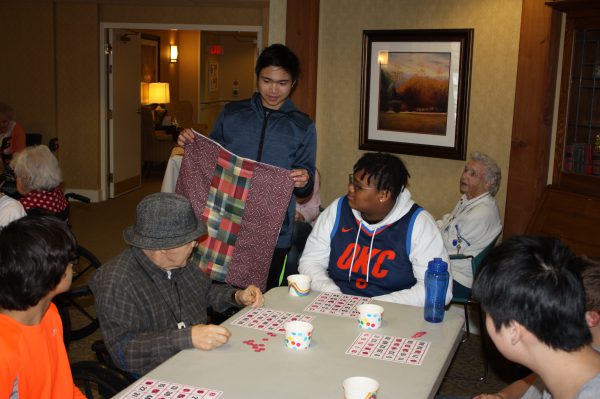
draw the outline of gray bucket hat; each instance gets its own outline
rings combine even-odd
[[[123,236],[126,243],[132,246],[144,249],[169,249],[178,247],[186,244],[207,233],[206,224],[197,218],[188,199],[180,195],[172,193],[157,193],[146,196],[137,206],[135,225],[127,227],[123,232]]]

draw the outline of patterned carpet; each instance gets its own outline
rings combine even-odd
[[[160,190],[161,178],[157,175],[146,180],[142,188],[124,196],[97,204],[72,204],[71,221],[77,239],[103,262],[118,254],[125,246],[122,237],[122,229],[133,223],[137,202],[146,195]],[[481,349],[480,336],[472,334],[467,341],[461,344],[439,390],[438,394],[469,397],[484,392],[496,392],[506,385],[506,381],[513,380],[523,374],[524,370],[516,369],[504,360],[498,359],[497,351],[488,348],[495,367],[491,368],[486,379],[478,381],[483,372],[483,361]],[[71,362],[86,360],[96,360],[90,346],[93,342],[102,338],[100,332],[96,331],[91,336],[71,343],[68,351]],[[80,313],[70,310],[74,325],[80,325],[84,320]],[[93,315],[94,311],[93,300],[89,299],[83,303],[86,310]]]

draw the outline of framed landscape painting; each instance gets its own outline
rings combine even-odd
[[[464,160],[466,155],[469,94],[473,33],[473,29],[437,30],[380,30],[363,32],[363,50],[359,149],[372,150],[424,156]]]

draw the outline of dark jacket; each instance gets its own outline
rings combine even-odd
[[[211,280],[195,265],[188,262],[186,267],[173,270],[169,273],[155,265],[140,248],[130,247],[101,267],[93,276],[90,287],[94,295],[97,313],[106,345],[112,358],[119,367],[129,372],[141,375],[146,373],[183,349],[192,348],[191,326],[207,323],[207,307],[210,306],[218,312],[237,305],[233,298],[234,289],[226,284],[211,284]],[[178,329],[179,321],[186,323],[187,329]]]
[[[312,191],[314,181],[316,150],[316,131],[314,123],[307,115],[299,111],[288,98],[278,111],[263,108],[259,93],[255,93],[252,98],[228,104],[218,118],[210,138],[222,145],[228,150],[239,156],[287,169],[306,169],[310,175],[309,183],[305,187],[294,189],[294,195],[301,197],[307,197]],[[290,247],[293,229],[295,209],[295,199],[291,198],[287,213],[276,246],[282,248]]]

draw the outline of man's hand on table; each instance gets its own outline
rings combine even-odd
[[[263,306],[264,302],[264,298],[262,293],[259,288],[253,285],[249,285],[246,289],[242,290],[238,290],[235,295],[236,302],[240,305],[248,306],[252,306],[252,308],[257,308]]]
[[[216,325],[196,325],[191,327],[192,341],[193,348],[204,350],[210,350],[218,347],[228,342],[229,338],[231,335],[230,331],[224,327]]]

